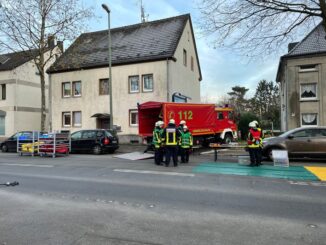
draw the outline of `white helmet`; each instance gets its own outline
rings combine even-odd
[[[250,128],[253,128],[257,127],[256,123],[254,122],[250,122],[249,125]]]
[[[254,120],[255,121],[251,121],[256,124],[257,127],[259,125],[258,121]]]
[[[170,119],[169,122],[171,124],[175,124],[175,120],[174,119]]]
[[[188,129],[188,127],[189,126],[185,125],[184,124],[183,129]]]
[[[162,121],[158,121],[159,125],[159,126],[164,125],[164,122]]]
[[[158,120],[155,124],[155,127],[161,126],[160,125]]]
[[[180,123],[181,124],[185,125],[187,123],[183,120],[181,120]]]

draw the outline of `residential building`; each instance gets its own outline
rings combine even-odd
[[[200,102],[200,90],[201,72],[190,15],[188,14],[170,18],[111,29],[112,51],[112,78],[113,124],[121,127],[120,138],[122,142],[138,141],[138,118],[137,103],[142,103],[148,101],[172,101],[172,94],[177,93],[190,97],[192,102]],[[65,130],[74,131],[82,129],[101,128],[108,128],[110,118],[108,52],[108,30],[81,34],[76,40],[57,61],[52,65],[48,71],[51,83],[51,127],[55,130]]]
[[[280,83],[281,107],[281,130],[284,131],[303,126],[312,126],[310,125],[326,126],[326,42],[325,38],[326,34],[323,26],[320,24],[310,32],[301,42],[297,43],[289,44],[289,52],[280,58],[276,81]]]
[[[18,131],[27,130],[41,130],[41,89],[39,72],[34,62],[34,58],[38,55],[38,50],[32,50],[30,51],[18,52],[2,54],[0,56],[0,139],[9,137]],[[46,100],[48,99],[48,79],[46,76],[45,86]],[[52,38],[50,43],[54,45],[54,39]],[[55,51],[59,53],[57,48],[53,46]],[[49,51],[44,57],[49,57]],[[52,64],[51,59],[48,66]]]

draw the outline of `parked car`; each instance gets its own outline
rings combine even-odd
[[[297,157],[314,157],[319,158],[326,157],[326,127],[301,127],[286,132],[277,137],[267,138],[263,140],[263,156],[272,159],[272,151],[278,149],[287,150],[290,158]]]
[[[19,136],[19,139],[26,143],[32,142],[29,140],[32,140],[33,136],[33,131],[20,131],[22,132],[18,132],[10,137],[4,141],[0,143],[0,147],[2,152],[17,152],[17,139]],[[34,135],[35,138],[39,137],[37,136],[39,135]],[[35,132],[36,134],[38,133],[36,132]]]
[[[110,153],[114,153],[115,150],[119,148],[119,141],[116,133],[110,130],[102,129],[95,129],[93,130],[83,130],[75,132],[71,134],[71,152],[75,153],[76,152],[91,152],[94,154],[99,154],[107,152]]]

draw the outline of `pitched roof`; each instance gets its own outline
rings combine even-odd
[[[186,14],[170,18],[111,29],[112,51],[112,65],[116,65],[166,59],[172,58],[174,54],[186,24],[191,15]],[[49,68],[48,72],[53,73],[74,70],[95,68],[108,66],[108,30],[93,32],[81,34],[76,40],[56,62]]]
[[[287,54],[283,57],[299,56],[311,54],[315,54],[322,53],[326,52],[326,38],[325,40],[326,33],[322,25],[322,23],[321,23],[315,27],[304,39],[300,42]]]
[[[38,50],[31,50],[29,51],[23,51],[11,53],[4,54],[0,54],[0,71],[6,71],[14,69],[31,60],[38,54]]]

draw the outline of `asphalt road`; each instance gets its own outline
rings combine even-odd
[[[151,244],[267,244],[326,244],[326,184],[294,182],[285,180],[251,177],[201,174],[192,174],[192,169],[196,164],[211,159],[212,155],[196,156],[191,159],[191,164],[168,168],[152,165],[153,160],[132,161],[113,158],[113,155],[94,156],[90,155],[75,155],[59,158],[20,157],[15,154],[0,154],[0,180],[4,182],[17,180],[21,183],[18,187],[0,187],[0,244],[43,244],[124,244],[128,245]],[[220,156],[224,161],[228,156]]]

